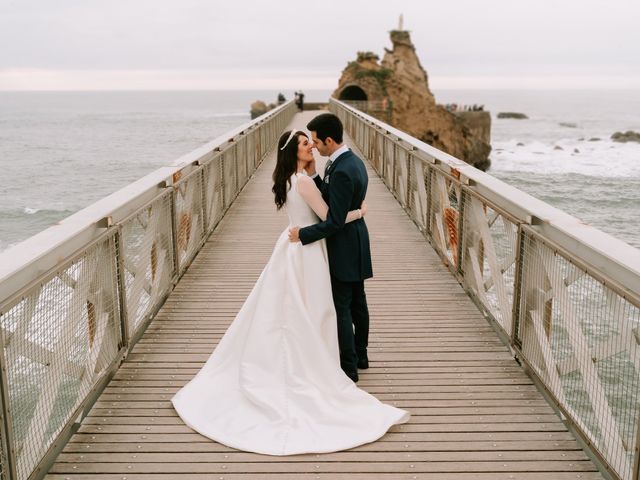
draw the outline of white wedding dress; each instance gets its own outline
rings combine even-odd
[[[392,425],[407,422],[408,412],[382,403],[352,382],[340,369],[336,319],[332,296],[325,240],[306,245],[288,242],[288,228],[280,235],[270,259],[240,311],[199,373],[173,397],[172,402],[179,415],[189,427],[218,442],[240,450],[273,455],[332,452],[350,448],[379,439]],[[298,175],[293,175],[291,189],[287,195],[286,208],[291,226],[305,226],[318,222],[318,217],[297,191]]]

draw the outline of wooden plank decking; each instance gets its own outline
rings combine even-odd
[[[473,304],[376,175],[370,170],[367,222],[371,233],[375,278],[366,283],[372,323],[369,370],[361,372],[359,386],[385,400],[412,412],[411,423],[395,427],[379,441],[348,451],[331,454],[272,457],[235,451],[194,433],[178,418],[169,401],[173,394],[198,371],[236,314],[268,259],[276,239],[287,223],[284,213],[276,214],[270,191],[274,152],[249,182],[165,304],[47,475],[47,479],[259,479],[470,479],[489,480],[512,479],[599,479],[603,478]],[[305,112],[294,117],[293,124],[302,128],[316,112]]]

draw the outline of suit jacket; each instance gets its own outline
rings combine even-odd
[[[336,158],[322,180],[319,175],[314,178],[329,209],[327,219],[323,222],[300,229],[299,236],[303,245],[326,238],[330,271],[332,276],[341,281],[348,282],[362,281],[373,276],[368,231],[364,218],[345,224],[347,213],[360,207],[366,195],[368,183],[368,177],[364,162],[350,150]]]

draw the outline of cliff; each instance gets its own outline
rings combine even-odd
[[[458,117],[438,104],[429,88],[427,73],[421,65],[408,31],[395,30],[390,32],[393,49],[385,49],[385,54],[381,62],[376,54],[371,52],[359,52],[355,61],[350,62],[343,71],[337,89],[333,92],[334,97],[344,101],[366,102],[370,105],[369,112],[395,127],[485,171],[489,167],[490,139],[490,115],[486,112],[481,112],[468,118],[464,116]]]

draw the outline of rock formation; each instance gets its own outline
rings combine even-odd
[[[360,101],[367,102],[369,113],[399,129],[433,146],[469,163],[485,171],[491,165],[488,158],[491,148],[489,144],[490,116],[489,112],[474,112],[473,126],[438,104],[428,86],[428,76],[418,58],[408,31],[402,30],[394,30],[389,33],[393,46],[392,50],[385,49],[385,55],[380,63],[377,54],[370,52],[359,52],[356,60],[349,63],[343,72],[333,96],[341,100],[356,102]]]
[[[612,134],[611,139],[616,142],[620,142],[625,143],[630,141],[633,142],[640,142],[640,133],[632,131],[628,131],[624,132],[616,132]]]
[[[526,114],[518,112],[500,112],[497,114],[497,118],[502,119],[528,119],[528,117]]]

